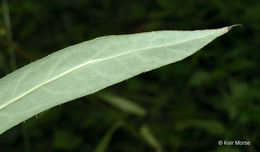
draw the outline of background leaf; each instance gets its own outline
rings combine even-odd
[[[100,92],[97,96],[107,102],[121,110],[129,113],[135,114],[141,116],[145,116],[146,112],[146,110],[140,106],[134,103],[133,102],[122,97],[117,96],[113,94],[106,92],[104,94],[104,91],[101,95]]]
[[[118,123],[114,125],[106,132],[106,133],[100,141],[96,147],[97,148],[93,151],[96,152],[105,152],[108,150],[106,150],[109,144],[109,143],[111,140],[113,134],[121,125],[122,124]]]
[[[143,137],[148,144],[157,150],[157,152],[162,152],[162,151],[161,147],[159,143],[150,130],[150,129],[147,125],[143,125],[142,127],[141,125],[140,132],[141,136]]]

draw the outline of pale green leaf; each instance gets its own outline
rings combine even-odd
[[[216,38],[229,31],[232,27],[219,28],[221,29],[189,31],[161,31],[136,34],[114,36],[107,36],[88,41],[63,49],[28,65],[8,75],[0,80],[0,133],[1,133],[23,121],[43,111],[55,106],[83,96],[91,94],[109,86],[137,75],[165,65],[179,61],[191,55]]]
[[[144,109],[140,106],[131,101],[119,96],[115,95],[111,93],[105,92],[106,93],[102,93],[98,94],[98,97],[102,98],[105,101],[109,103],[123,111],[134,114],[141,116],[144,116],[146,113],[145,109]]]

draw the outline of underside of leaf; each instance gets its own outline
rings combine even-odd
[[[43,111],[55,106],[96,92],[107,87],[130,78],[139,74],[145,72],[161,67],[165,65],[179,61],[191,55],[216,38],[229,31],[233,26],[218,29],[206,30],[184,31],[160,31],[126,35],[115,35],[98,38],[65,48],[28,65],[0,79],[0,134],[21,122]]]

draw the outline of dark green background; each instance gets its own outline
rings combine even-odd
[[[244,27],[237,27],[222,37],[218,39],[194,55],[184,60],[144,74],[105,89],[121,97],[126,98],[143,107],[147,110],[147,115],[143,117],[136,116],[125,112],[98,98],[98,94],[90,95],[51,109],[11,129],[0,136],[0,152],[32,151],[37,152],[73,152],[93,151],[108,129],[117,122],[123,122],[125,126],[115,131],[108,149],[109,152],[142,152],[155,151],[155,149],[145,142],[139,134],[139,129],[142,124],[147,124],[154,135],[165,151],[175,151],[186,152],[190,151],[231,152],[256,152],[260,150],[260,77],[259,63],[260,59],[260,4],[259,0],[133,0],[129,1],[117,0],[20,0],[8,1],[13,37],[12,41],[8,40],[4,23],[2,6],[0,12],[0,78],[12,71],[8,49],[14,48],[18,68],[65,47],[97,37],[112,34],[122,34],[158,30],[188,30],[214,28],[240,23]],[[251,142],[251,146],[218,146],[218,140],[246,140]]]

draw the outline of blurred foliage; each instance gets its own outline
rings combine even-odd
[[[30,0],[9,0],[8,2],[13,40],[8,39],[4,18],[4,12],[1,5],[0,10],[0,78],[12,71],[10,48],[14,49],[18,68],[67,46],[97,37],[112,34],[122,34],[158,30],[187,30],[211,28],[216,28],[239,23],[245,25],[241,28],[236,28],[226,35],[217,40],[194,55],[180,62],[141,75],[106,89],[116,97],[116,102],[110,97],[108,101],[97,94],[91,95],[49,110],[11,129],[0,136],[0,151],[7,152],[11,151],[66,152],[79,151],[77,152],[93,151],[103,144],[103,151],[114,152],[120,151],[129,152],[157,151],[151,144],[159,142],[163,151],[201,151],[220,152],[225,151],[240,152],[244,151],[253,152],[260,151],[260,101],[260,72],[259,67],[260,55],[259,51],[260,45],[260,2],[256,0],[185,0],[133,0],[129,1],[113,0],[46,0],[42,1]],[[144,108],[146,115],[141,116],[135,115],[120,106],[114,106],[113,103],[118,103],[121,99]],[[251,142],[251,146],[218,146],[218,140],[247,140]],[[147,141],[139,131],[146,133],[151,139]],[[122,126],[116,130],[112,127],[119,121]]]

